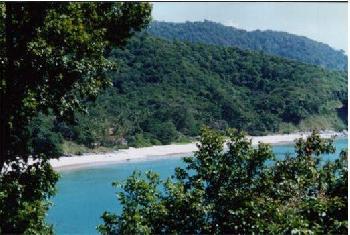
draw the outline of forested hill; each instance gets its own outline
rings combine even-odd
[[[119,72],[110,73],[114,85],[100,95],[96,102],[89,105],[89,114],[79,115],[75,126],[60,123],[54,128],[67,139],[90,146],[94,143],[110,146],[127,143],[132,146],[167,143],[181,140],[185,136],[196,136],[201,126],[205,124],[218,129],[233,127],[244,130],[251,134],[263,134],[274,132],[283,132],[311,128],[346,129],[346,120],[341,118],[346,110],[341,108],[347,101],[347,80],[345,72],[329,71],[318,67],[263,54],[234,48],[181,42],[172,42],[144,35],[132,39],[124,50],[115,49],[112,56],[121,62]]]
[[[173,40],[173,39],[198,43],[196,42],[225,46],[234,46],[243,49],[260,50],[266,53],[311,64],[319,65],[326,68],[332,69],[343,70],[347,70],[347,57],[342,51],[338,51],[323,43],[317,42],[306,37],[295,35],[283,32],[278,32],[269,30],[265,31],[256,30],[250,32],[232,27],[227,26],[209,21],[199,22],[173,23],[155,21],[149,27],[148,32],[158,37]]]

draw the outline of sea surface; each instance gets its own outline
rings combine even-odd
[[[112,187],[112,181],[123,181],[135,170],[145,171],[150,170],[156,171],[160,174],[161,178],[165,178],[173,174],[175,167],[184,167],[185,165],[182,161],[182,157],[189,155],[173,155],[170,157],[156,157],[150,160],[132,161],[121,164],[115,164],[79,169],[62,171],[60,179],[57,186],[58,190],[57,194],[52,200],[53,205],[49,211],[47,217],[47,221],[53,225],[56,234],[97,234],[96,226],[102,223],[100,216],[106,211],[117,213],[121,213],[121,208],[116,196],[116,189]],[[277,157],[281,158],[287,153],[294,154],[294,149],[293,145],[274,145],[273,150]],[[324,160],[332,160],[336,159],[342,149],[347,148],[348,139],[337,139],[335,143],[337,150],[335,154],[324,156]]]

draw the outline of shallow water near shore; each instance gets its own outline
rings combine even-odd
[[[100,217],[104,211],[108,211],[117,213],[121,213],[121,207],[116,197],[116,189],[111,185],[114,180],[123,181],[135,170],[145,171],[150,170],[158,172],[163,179],[173,174],[175,167],[184,167],[185,165],[182,161],[182,157],[190,155],[188,154],[180,154],[169,158],[161,157],[156,157],[151,159],[139,161],[131,161],[127,163],[122,163],[96,166],[92,166],[88,168],[80,169],[68,170],[60,172],[61,177],[57,185],[57,195],[52,199],[53,205],[48,213],[47,220],[49,223],[53,224],[56,234],[97,234],[96,226],[102,222]],[[324,160],[333,160],[337,158],[341,150],[348,147],[348,139],[343,138],[335,140],[335,145],[337,150],[335,154],[328,155],[324,156]],[[294,153],[294,147],[291,143],[287,145],[277,145],[273,146],[273,150],[277,158],[281,158],[287,153]]]

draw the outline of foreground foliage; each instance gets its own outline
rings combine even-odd
[[[58,177],[49,164],[49,159],[62,156],[62,137],[60,133],[53,133],[54,121],[59,120],[71,121],[75,111],[82,110],[84,101],[94,99],[100,90],[111,84],[106,73],[116,67],[117,63],[107,58],[111,49],[125,44],[127,38],[147,24],[150,19],[151,5],[146,3],[59,2],[0,2],[0,11],[0,122],[0,233],[8,233],[47,234],[52,232],[51,227],[45,224],[45,214],[48,207],[47,198],[54,194],[54,186]],[[43,122],[40,113],[53,115]]]
[[[335,151],[331,140],[324,140],[315,132],[306,140],[300,139],[295,142],[295,155],[287,155],[284,159],[276,160],[269,145],[261,144],[254,148],[242,133],[232,130],[228,131],[229,140],[224,151],[224,145],[225,141],[223,135],[209,129],[203,129],[198,150],[193,157],[183,159],[187,164],[186,169],[177,168],[174,175],[163,182],[155,172],[148,172],[144,175],[139,172],[135,172],[122,184],[114,183],[115,187],[120,185],[123,191],[117,194],[124,209],[119,216],[105,211],[102,217],[105,223],[97,228],[103,234],[241,234],[305,234],[309,233],[326,234],[347,234],[347,152],[342,152],[337,160],[333,162],[322,162],[322,154],[331,153]]]

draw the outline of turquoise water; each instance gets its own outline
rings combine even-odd
[[[55,232],[58,234],[97,234],[95,227],[103,221],[99,218],[104,211],[120,212],[121,208],[116,197],[116,190],[112,187],[111,183],[116,180],[124,180],[131,174],[133,170],[139,170],[144,171],[149,170],[153,170],[159,173],[163,179],[173,174],[175,166],[185,166],[181,159],[186,155],[177,155],[170,158],[158,158],[151,160],[123,163],[125,164],[114,164],[83,169],[65,171],[61,172],[61,178],[57,186],[58,190],[57,194],[53,199],[53,205],[48,214],[47,221],[54,225]],[[277,145],[272,148],[278,158],[283,157],[285,153],[293,153],[295,148],[291,145]],[[336,141],[337,152],[333,155],[325,156],[325,159],[330,160],[334,159],[338,156],[341,149],[347,148],[347,139],[340,139]]]

